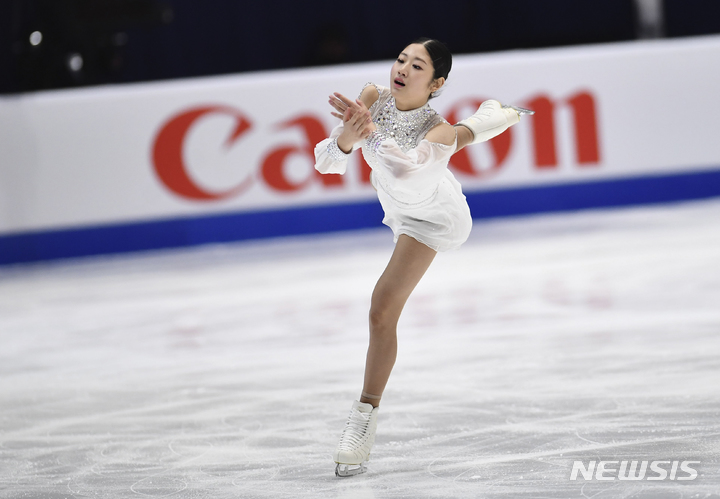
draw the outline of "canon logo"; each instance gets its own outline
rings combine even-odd
[[[531,126],[534,167],[540,170],[558,168],[557,111],[562,108],[570,109],[573,120],[573,135],[570,139],[575,145],[575,161],[578,166],[597,166],[600,161],[600,144],[598,132],[598,121],[596,107],[596,99],[590,91],[585,90],[573,94],[565,98],[553,99],[544,94],[537,95],[519,104],[537,111],[534,116],[525,120]],[[510,128],[507,132],[500,135],[490,141],[493,160],[489,167],[483,168],[473,162],[466,148],[452,157],[450,164],[455,170],[467,175],[478,177],[496,173],[504,166],[513,146],[514,128]],[[454,104],[446,117],[450,123],[455,123],[464,117],[459,111],[479,106],[485,99],[467,99]]]
[[[187,133],[197,120],[206,115],[213,113],[227,114],[235,119],[235,126],[225,143],[226,148],[231,147],[241,136],[251,128],[251,122],[241,111],[225,106],[206,106],[191,109],[180,113],[171,118],[160,130],[155,138],[152,153],[153,163],[156,173],[165,186],[178,195],[185,198],[196,200],[216,200],[234,196],[239,194],[249,187],[250,182],[249,178],[240,184],[220,192],[210,192],[198,186],[191,178],[188,173],[183,156],[183,147]]]
[[[657,460],[651,461],[644,460],[600,461],[592,460],[585,465],[583,461],[574,461],[571,473],[570,480],[577,480],[578,473],[586,480],[610,481],[619,480],[637,481],[642,480],[654,481],[667,480],[695,480],[699,474],[693,465],[699,465],[700,461]]]
[[[323,188],[341,189],[354,182],[370,186],[370,168],[358,153],[349,168],[357,168],[354,175],[321,175],[314,170],[314,146],[328,136],[329,132],[320,118],[312,114],[302,114],[277,122],[265,133],[272,134],[293,129],[302,139],[298,142],[279,145],[261,152],[259,165],[250,165],[245,179],[217,192],[201,187],[189,175],[183,152],[190,130],[204,117],[215,114],[221,114],[232,118],[234,124],[223,143],[226,150],[235,147],[254,126],[253,120],[242,111],[225,105],[205,105],[184,110],[169,118],[159,129],[152,144],[152,162],[156,175],[165,187],[178,196],[195,201],[217,201],[240,195],[259,182],[268,190],[287,194],[302,191],[315,184]],[[575,165],[580,166],[598,166],[600,162],[600,146],[595,98],[591,92],[584,90],[559,99],[552,99],[543,93],[517,103],[535,110],[536,114],[527,120],[530,126],[533,167],[538,170],[546,170],[558,167],[556,114],[561,107],[570,110],[573,120],[573,134],[568,139],[575,144]],[[449,167],[462,175],[477,178],[483,178],[496,173],[504,167],[513,147],[513,127],[489,142],[492,165],[480,165],[465,148],[452,157]],[[446,114],[447,121],[454,123],[465,117],[468,109],[476,108],[486,99],[470,98],[454,102]],[[288,172],[288,163],[299,159],[306,164],[305,173],[299,177],[296,171],[292,176]]]

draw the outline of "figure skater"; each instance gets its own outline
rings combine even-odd
[[[470,211],[460,185],[448,169],[449,158],[465,146],[488,140],[519,121],[521,115],[532,111],[510,106],[502,106],[495,100],[485,101],[473,116],[452,126],[430,107],[428,102],[446,84],[453,58],[445,45],[436,40],[422,38],[405,47],[391,68],[390,88],[367,83],[355,101],[337,93],[329,97],[333,115],[343,121],[332,130],[330,137],[315,146],[316,169],[323,174],[344,174],[351,151],[359,148],[372,170],[371,179],[385,214],[383,222],[392,229],[396,245],[388,265],[379,279],[372,294],[369,316],[370,335],[365,367],[364,382],[360,398],[354,402],[334,456],[337,476],[350,476],[365,472],[376,431],[378,407],[397,356],[397,324],[405,303],[438,252],[457,248],[468,239],[472,224]]]

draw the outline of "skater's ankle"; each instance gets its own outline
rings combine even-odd
[[[362,404],[363,403],[371,404],[374,408],[378,407],[381,399],[381,396],[368,393],[363,391],[359,400]]]

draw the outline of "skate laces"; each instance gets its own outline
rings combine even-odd
[[[363,441],[367,435],[367,431],[370,423],[371,413],[363,413],[353,408],[343,431],[339,445],[339,448],[343,450],[353,450],[355,449],[364,443]]]

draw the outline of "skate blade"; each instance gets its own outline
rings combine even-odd
[[[336,466],[335,473],[337,477],[349,477],[358,475],[366,472],[367,470],[366,462],[357,465],[349,464],[342,464],[338,463]]]
[[[518,114],[522,116],[523,114],[531,115],[535,114],[535,111],[517,106],[507,105],[503,105],[502,108],[507,109],[513,109],[518,112]]]

